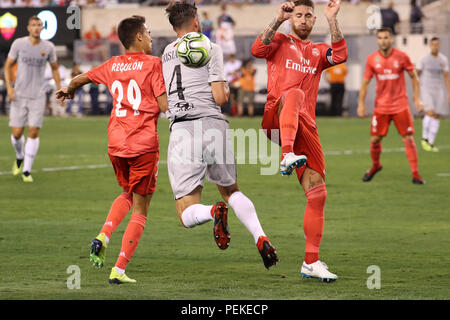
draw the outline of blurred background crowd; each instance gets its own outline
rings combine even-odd
[[[373,3],[378,10],[380,20],[378,26],[389,26],[397,36],[397,45],[406,51],[415,50],[416,55],[412,54],[413,60],[427,51],[427,40],[438,34],[442,37],[444,55],[449,48],[449,0],[395,1],[371,1],[347,0],[341,14],[342,28],[348,44],[350,57],[348,63],[328,69],[320,82],[317,113],[332,116],[354,116],[359,85],[367,55],[377,49],[373,34],[366,22],[372,13],[370,8]],[[265,101],[267,73],[264,61],[253,59],[250,54],[250,47],[256,36],[270,20],[281,0],[196,0],[204,34],[222,47],[224,55],[224,68],[231,90],[231,97],[228,105],[223,108],[223,112],[231,116],[255,115],[262,114]],[[135,8],[158,10],[138,13],[148,17],[153,39],[153,55],[160,56],[165,46],[173,40],[174,36],[172,30],[157,19],[165,19],[160,6],[165,6],[171,1],[164,0],[1,0],[0,5],[0,18],[7,12],[14,13],[13,9],[34,8],[43,8],[50,9],[60,7],[65,10],[69,6],[80,6],[83,19],[80,29],[67,31],[73,33],[74,40],[64,44],[50,38],[57,47],[61,77],[66,84],[75,76],[100,64],[115,55],[122,55],[124,51],[117,34],[118,15],[131,15],[136,13]],[[74,100],[70,101],[66,109],[62,109],[55,103],[53,95],[55,88],[49,67],[47,76],[48,115],[76,116],[108,114],[112,108],[112,99],[106,87],[93,84],[78,91]],[[313,34],[313,41],[330,41],[328,33],[327,25],[318,21]],[[8,114],[8,105],[2,71],[0,74],[0,114]],[[2,66],[12,41],[5,42],[0,34],[0,39],[3,43],[0,58],[0,66]],[[327,0],[316,0],[317,8],[326,4]],[[288,23],[278,31],[289,33]],[[316,8],[319,20],[323,9]],[[98,14],[106,16],[98,21]]]

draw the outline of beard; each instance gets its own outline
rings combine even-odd
[[[308,39],[310,34],[312,30],[312,26],[311,28],[300,29],[302,28],[298,27],[297,28],[293,26],[292,29],[292,30],[301,40],[305,40]]]

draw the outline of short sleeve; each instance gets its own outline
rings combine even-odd
[[[87,75],[89,79],[93,82],[97,84],[103,84],[108,86],[107,82],[109,77],[108,76],[108,69],[109,61],[106,61],[106,62],[99,66],[87,72]]]
[[[53,63],[57,61],[57,58],[55,46],[51,43],[50,48],[50,53],[48,59],[49,63],[53,64]]]
[[[370,57],[367,60],[364,74],[363,78],[367,80],[370,80],[373,76],[373,70]]]
[[[160,96],[166,92],[166,90],[163,77],[162,68],[162,63],[161,59],[157,58],[155,61],[154,65],[150,79],[150,84],[155,97],[155,98]]]
[[[414,70],[414,66],[410,59],[408,55],[404,53],[404,69],[408,72],[410,72]]]
[[[12,44],[10,50],[8,54],[8,57],[14,60],[15,62],[18,58],[19,52],[19,47],[18,40],[15,40]]]
[[[225,73],[224,72],[223,55],[221,47],[217,45],[213,45],[213,55],[210,62],[207,64],[208,72],[208,81],[209,83],[214,82],[226,81]]]

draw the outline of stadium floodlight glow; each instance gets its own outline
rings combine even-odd
[[[44,40],[48,40],[52,39],[55,35],[57,31],[57,18],[55,14],[52,11],[48,10],[43,10],[37,14],[37,17],[42,20],[44,27],[40,35],[40,38]]]

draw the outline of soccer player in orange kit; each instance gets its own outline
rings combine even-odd
[[[393,47],[393,39],[392,32],[388,27],[377,30],[377,41],[379,49],[367,58],[366,68],[360,91],[357,113],[359,117],[364,117],[366,113],[365,100],[370,80],[375,75],[377,82],[375,107],[372,117],[371,127],[370,152],[373,165],[363,176],[364,183],[370,181],[376,173],[382,169],[380,158],[382,150],[381,141],[387,134],[391,120],[393,121],[404,143],[406,156],[410,164],[412,175],[412,183],[421,185],[425,183],[418,171],[418,161],[417,150],[413,135],[415,131],[406,91],[404,71],[408,72],[411,78],[414,94],[414,99],[418,112],[424,111],[424,106],[420,99],[420,89],[419,80],[413,64],[407,54]]]
[[[146,223],[149,204],[156,187],[159,153],[157,126],[160,109],[165,112],[168,108],[167,97],[163,78],[161,61],[158,57],[150,56],[152,49],[152,40],[144,17],[134,16],[121,21],[118,27],[119,38],[126,49],[125,55],[113,57],[98,67],[74,78],[67,88],[63,88],[56,93],[58,100],[72,99],[77,89],[86,84],[93,82],[97,84],[102,83],[108,87],[114,99],[114,105],[108,127],[108,153],[119,184],[124,190],[113,203],[99,235],[92,241],[90,259],[99,268],[104,265],[106,247],[112,234],[132,207],[132,215],[122,239],[122,247],[116,263],[112,269],[109,279],[109,284],[133,283],[137,281],[126,276],[125,269],[136,249]]]
[[[329,1],[325,8],[325,15],[329,24],[332,43],[331,47],[324,43],[312,43],[309,38],[316,19],[314,11],[314,3],[310,0],[298,0],[283,3],[279,8],[276,16],[267,28],[258,36],[251,49],[252,54],[258,58],[266,58],[268,67],[268,95],[261,127],[267,130],[268,137],[271,138],[271,130],[279,128],[282,153],[280,168],[281,175],[290,175],[295,168],[300,183],[304,190],[307,200],[303,224],[305,236],[305,255],[301,270],[302,276],[317,278],[322,281],[329,282],[336,280],[338,276],[328,271],[325,263],[319,261],[319,248],[323,232],[324,218],[324,209],[327,193],[325,183],[325,166],[322,148],[319,140],[315,118],[315,110],[319,83],[322,71],[334,65],[345,62],[348,56],[346,44],[338,25],[337,17],[340,7],[340,1]],[[290,35],[275,32],[285,20],[290,20],[292,28]]]

